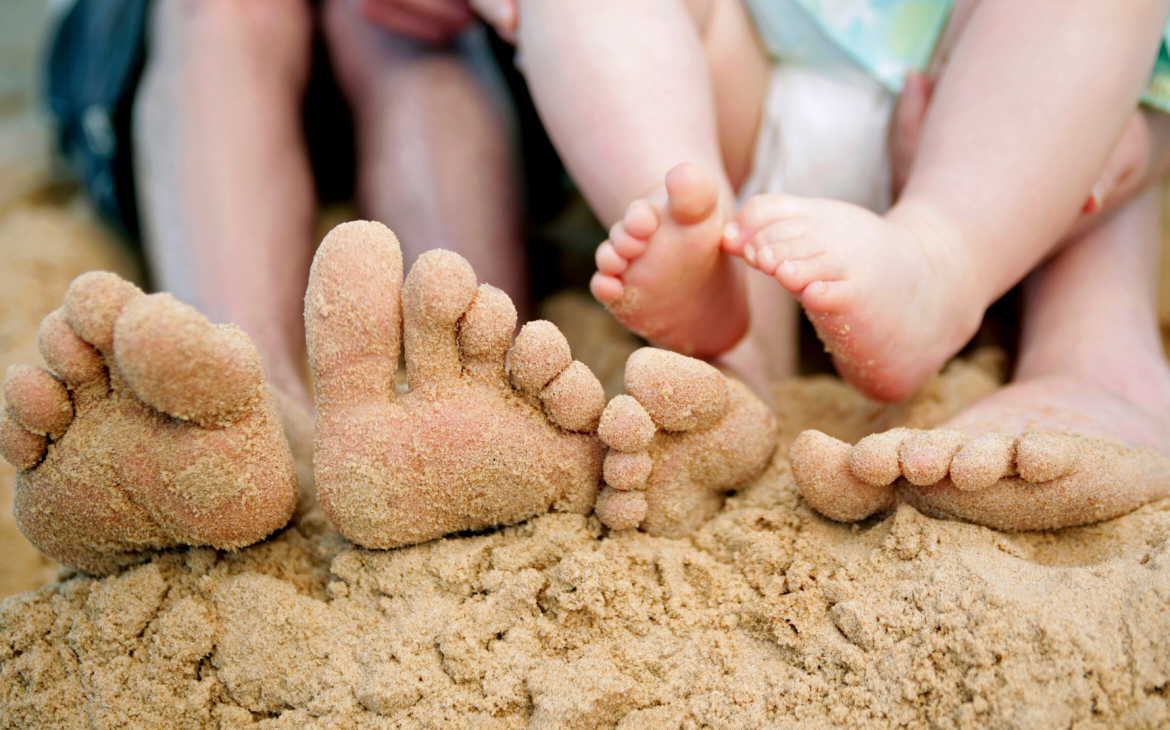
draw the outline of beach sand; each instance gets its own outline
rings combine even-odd
[[[1170,726],[1170,500],[1156,503],[1108,523],[1053,532],[1014,534],[922,516],[909,506],[856,525],[835,524],[817,515],[797,496],[786,454],[799,431],[812,427],[848,442],[894,426],[930,427],[996,386],[996,354],[984,352],[955,363],[912,402],[894,406],[872,404],[827,375],[776,383],[780,447],[763,475],[733,496],[696,534],[679,540],[605,530],[596,517],[553,513],[510,527],[386,551],[359,549],[341,537],[317,509],[265,542],[230,554],[205,548],[166,551],[142,565],[99,580],[64,569],[55,570],[14,531],[11,515],[12,470],[0,467],[0,596],[14,594],[0,605],[0,726],[23,728],[521,728],[874,727],[1153,728]],[[80,212],[52,208],[12,213],[0,224],[3,363],[36,363],[35,323],[57,305],[71,277],[87,268],[111,268],[133,278],[127,259]],[[571,296],[561,296],[544,313],[561,324],[577,357],[595,367],[613,396],[615,364],[636,347],[603,312]]]

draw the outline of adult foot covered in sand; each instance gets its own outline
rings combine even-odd
[[[776,445],[776,423],[772,412],[739,381],[729,379],[707,363],[663,350],[644,348],[633,353],[626,363],[625,382],[628,394],[615,397],[603,411],[598,435],[609,448],[604,465],[605,487],[597,499],[596,512],[603,523],[613,529],[640,528],[656,536],[681,537],[700,527],[722,504],[722,495],[758,476],[770,460]]]
[[[65,565],[91,573],[106,573],[143,559],[145,551],[186,544],[235,549],[256,542],[283,526],[291,516],[298,496],[293,461],[276,415],[257,352],[248,337],[234,326],[213,326],[200,314],[166,294],[147,295],[114,274],[99,272],[78,277],[68,291],[63,308],[47,316],[40,329],[40,350],[50,370],[17,365],[9,370],[5,384],[6,414],[0,418],[0,453],[17,468],[13,509],[19,528],[36,547]]]
[[[549,510],[590,513],[599,487],[604,449],[595,434],[604,403],[603,388],[586,366],[573,360],[563,335],[550,322],[529,322],[518,336],[510,354],[511,382],[504,368],[517,313],[510,299],[496,287],[477,285],[474,272],[464,258],[446,251],[431,251],[418,258],[404,284],[402,257],[396,236],[380,223],[360,222],[338,226],[326,238],[316,254],[304,303],[311,366],[315,377],[317,414],[314,457],[318,501],[343,535],[366,548],[391,548],[425,541],[453,532],[518,522]],[[410,391],[395,395],[392,384],[403,343]]]
[[[609,239],[600,245],[595,256],[598,269],[590,284],[593,295],[611,310],[624,325],[655,344],[690,356],[710,358],[728,351],[743,337],[749,321],[743,280],[735,261],[721,253],[724,218],[716,179],[694,164],[682,163],[669,171],[664,186],[648,198],[631,203],[623,219],[612,228]]]
[[[1073,243],[1028,278],[1021,356],[1012,383],[984,398],[936,430],[897,429],[868,437],[852,447],[816,431],[805,432],[793,445],[790,457],[799,489],[813,507],[833,520],[856,521],[889,508],[899,498],[930,514],[963,519],[1006,530],[1046,529],[1084,524],[1114,517],[1170,494],[1170,374],[1158,333],[1155,302],[1159,234],[1156,192],[1130,204],[1115,217]]]

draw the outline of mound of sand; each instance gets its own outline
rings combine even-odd
[[[972,525],[928,519],[909,508],[854,526],[831,523],[811,512],[797,497],[783,447],[767,471],[692,538],[673,541],[629,532],[605,533],[595,518],[549,514],[514,527],[388,551],[361,550],[342,540],[317,510],[265,543],[229,555],[204,548],[164,553],[145,564],[101,580],[75,574],[0,604],[0,705],[10,727],[325,728],[757,728],[761,727],[1152,728],[1170,726],[1170,502],[1157,503],[1106,524],[1016,537]],[[995,384],[982,369],[959,363],[914,402],[891,410],[866,403],[834,380],[806,379],[785,383],[776,393],[789,405],[781,439],[788,444],[801,427],[816,427],[843,438],[896,424],[932,425]]]

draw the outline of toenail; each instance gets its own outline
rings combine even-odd
[[[756,262],[756,252],[754,247],[749,245],[744,250],[744,257],[749,263],[754,265]]]
[[[783,269],[783,273],[788,276],[795,276],[797,272],[797,267],[793,262],[789,261],[784,261],[779,268]]]
[[[725,225],[723,236],[724,240],[732,241],[736,240],[739,236],[741,232],[740,226],[734,222],[730,222]]]
[[[775,261],[776,255],[774,251],[769,247],[764,247],[761,251],[759,255],[764,264],[771,264]]]

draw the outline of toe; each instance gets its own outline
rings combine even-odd
[[[590,283],[590,289],[592,294],[601,304],[608,305],[614,302],[622,295],[624,288],[622,281],[616,277],[607,275],[597,272],[592,277]]]
[[[631,453],[641,451],[648,447],[656,432],[656,427],[647,411],[633,396],[622,394],[613,398],[606,407],[602,415],[597,434],[605,444],[613,449]]]
[[[823,257],[816,256],[808,258],[796,258],[784,257],[784,261],[778,261],[774,273],[779,283],[791,292],[800,293],[811,284],[817,281],[831,281],[835,279],[834,272],[827,270],[824,264]]]
[[[642,200],[636,200],[629,206],[620,225],[629,236],[645,241],[658,230],[659,222],[657,214],[650,204]]]
[[[65,318],[72,330],[78,336],[107,355],[112,351],[115,321],[127,302],[144,294],[136,286],[109,272],[89,272],[78,277],[72,282],[66,294],[64,308]]]
[[[199,312],[164,293],[135,298],[124,306],[115,324],[114,354],[117,367],[131,387],[143,401],[154,408],[177,418],[193,421],[207,427],[226,425],[236,420],[245,406],[265,390],[264,374],[259,355],[248,336],[233,325],[214,326]]]
[[[357,221],[336,226],[323,240],[315,255],[305,297],[306,336],[318,410],[336,405],[363,404],[373,399],[388,400],[398,363],[402,331],[402,257],[398,240],[388,228],[376,222]]]
[[[405,281],[402,294],[403,328],[408,378],[412,390],[451,381],[462,373],[456,338],[456,324],[468,309],[477,291],[476,277],[469,263],[456,253],[441,250],[433,250],[425,253],[416,261]]]
[[[1076,468],[1080,457],[1079,441],[1077,437],[1060,434],[1042,433],[1028,433],[1021,437],[1017,446],[1016,465],[1020,477],[1030,483],[1043,483],[1067,475]]]
[[[484,283],[479,288],[459,327],[459,343],[465,367],[471,376],[485,382],[502,384],[505,379],[505,363],[507,352],[516,323],[517,317],[516,309],[509,297],[503,291]]]
[[[800,292],[799,296],[802,306],[813,312],[821,314],[840,314],[846,312],[849,308],[851,300],[850,293],[851,289],[848,282],[836,281],[824,281],[818,280],[811,283]],[[786,262],[782,267],[787,265],[792,262]]]
[[[804,431],[791,446],[790,457],[794,478],[801,493],[813,508],[830,519],[847,522],[857,521],[893,507],[895,498],[893,487],[871,485],[855,477],[849,465],[850,446],[818,431]]]
[[[62,436],[73,418],[73,406],[67,390],[61,382],[42,369],[25,365],[14,365],[9,367],[4,386],[4,394],[10,414],[15,421],[26,430],[56,440]]]
[[[668,431],[691,431],[709,428],[727,413],[729,402],[729,392],[726,379],[717,369],[705,362],[668,351],[648,347],[637,350],[628,358],[625,373],[626,391],[639,401],[656,425]]]
[[[627,233],[623,225],[619,224],[610,232],[609,241],[618,255],[627,260],[631,260],[639,258],[646,252],[648,245],[647,241],[633,236]]]
[[[67,323],[63,309],[59,309],[44,318],[39,329],[39,349],[50,370],[65,382],[67,387],[74,392],[77,399],[82,401],[94,395],[104,395],[108,390],[107,370],[100,354],[93,346],[76,335]]]
[[[872,486],[888,486],[903,474],[899,456],[899,450],[903,442],[917,432],[907,428],[896,428],[885,432],[873,434],[864,438],[850,450],[848,457],[848,465],[854,475]]]
[[[718,186],[714,178],[700,167],[690,163],[682,163],[671,169],[666,176],[666,187],[668,195],[670,215],[678,222],[684,224],[693,224],[710,216],[714,211],[718,203],[719,193]]]
[[[610,241],[604,241],[597,249],[595,255],[595,261],[598,271],[603,274],[609,276],[618,276],[625,272],[629,266],[629,261],[617,253],[613,245]]]
[[[549,321],[538,320],[525,324],[516,339],[511,352],[511,378],[516,387],[526,394],[537,395],[557,376],[573,362],[568,342],[558,328]]]
[[[992,486],[1001,479],[1012,474],[1016,456],[1016,437],[1008,434],[992,432],[978,435],[965,444],[953,458],[950,467],[951,480],[957,488],[966,491],[982,490]]]
[[[610,487],[604,487],[598,495],[594,509],[602,523],[614,530],[632,529],[638,527],[646,517],[648,505],[643,492],[614,490]]]
[[[924,486],[934,484],[942,480],[947,474],[953,458],[968,438],[963,432],[956,429],[933,429],[914,434],[903,442],[899,450],[899,455],[903,474],[910,483],[917,486]]]
[[[48,440],[45,436],[28,431],[4,413],[0,412],[0,455],[17,469],[26,470],[36,467],[42,460],[47,450]]]
[[[643,489],[646,485],[652,470],[653,463],[651,457],[646,452],[628,453],[612,449],[606,455],[603,466],[603,477],[607,485],[615,489],[625,491]]]
[[[579,361],[574,361],[548,383],[539,395],[544,405],[546,413],[551,421],[566,431],[591,433],[596,431],[605,403],[605,396],[603,388],[590,369]]]

